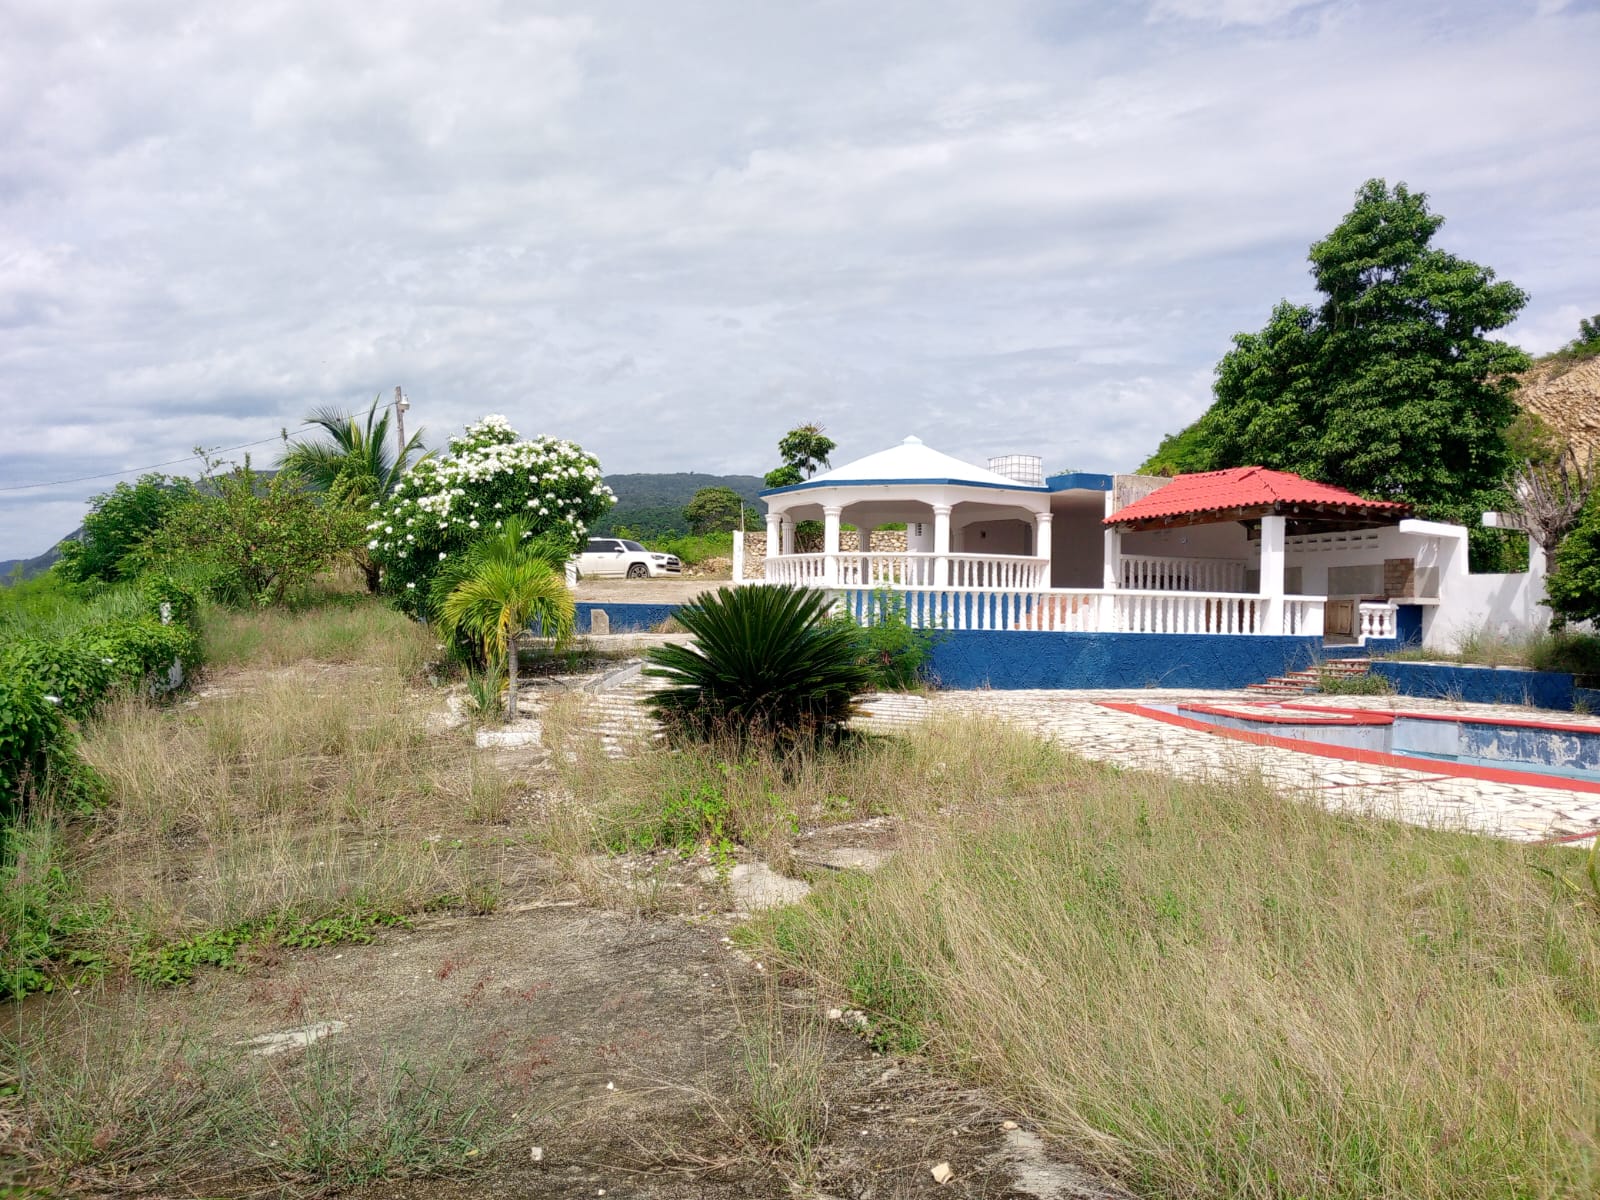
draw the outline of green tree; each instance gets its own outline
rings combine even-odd
[[[829,466],[829,457],[837,444],[825,436],[821,423],[811,422],[792,429],[779,440],[778,448],[784,464],[765,474],[764,483],[769,488],[792,486],[810,479],[818,469]],[[796,525],[794,535],[795,550],[802,553],[819,551],[823,547],[824,529],[819,521],[803,521]]]
[[[328,407],[315,409],[303,423],[322,432],[319,440],[290,442],[279,461],[280,468],[297,471],[315,491],[329,492],[342,489],[349,500],[368,503],[388,497],[400,479],[416,462],[427,457],[420,430],[408,439],[398,455],[394,451],[389,431],[393,413],[387,405],[381,417],[377,416],[380,398],[375,398],[362,422],[355,415]]]
[[[150,562],[168,567],[179,564],[199,571],[212,598],[235,605],[269,605],[281,603],[325,568],[362,535],[365,515],[345,505],[324,505],[296,472],[282,469],[267,482],[253,470],[247,457],[243,465],[222,475],[212,474],[178,506],[171,510],[149,543]]]
[[[1323,299],[1317,307],[1281,302],[1260,332],[1239,334],[1217,368],[1213,405],[1191,431],[1179,436],[1188,469],[1207,470],[1253,464],[1287,470],[1383,499],[1404,499],[1432,516],[1465,520],[1480,506],[1496,507],[1512,463],[1505,435],[1515,415],[1515,375],[1529,364],[1523,351],[1485,335],[1509,324],[1527,301],[1524,292],[1486,268],[1431,245],[1444,219],[1428,210],[1426,195],[1375,178],[1359,189],[1354,207],[1328,237],[1310,247],[1311,274]]]
[[[763,481],[768,488],[791,486],[811,478],[818,469],[829,466],[829,457],[837,444],[827,437],[820,423],[812,422],[793,428],[780,439],[777,447],[784,464],[766,474]]]
[[[315,490],[324,494],[326,503],[340,504],[366,510],[376,501],[387,499],[409,468],[431,455],[424,449],[421,430],[409,437],[397,455],[393,449],[389,431],[393,412],[387,405],[381,417],[377,416],[381,396],[374,400],[362,422],[353,415],[331,408],[315,409],[304,423],[321,431],[322,437],[312,441],[302,440],[289,443],[279,462],[280,468],[295,471]],[[368,592],[377,593],[381,582],[381,569],[361,537],[349,548],[354,561],[364,575]]]
[[[1581,318],[1579,324],[1579,335],[1558,352],[1562,355],[1572,357],[1584,357],[1600,355],[1600,313],[1590,318]]]
[[[741,516],[745,510],[744,500],[738,493],[727,487],[717,486],[698,489],[682,513],[692,533],[699,535],[736,530],[741,527]]]
[[[81,537],[62,542],[61,558],[55,569],[65,578],[78,583],[107,583],[137,574],[139,547],[159,528],[169,513],[192,497],[193,489],[190,480],[148,473],[132,484],[120,482],[109,492],[92,497]]]
[[[516,640],[537,619],[544,634],[562,640],[571,634],[576,608],[563,574],[568,548],[560,539],[536,539],[527,523],[513,518],[492,536],[474,544],[450,569],[435,578],[432,589],[441,630],[449,637],[467,640],[478,650],[492,671],[504,666],[508,679],[507,719],[517,716],[518,670]]]

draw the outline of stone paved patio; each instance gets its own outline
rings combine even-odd
[[[1199,779],[1258,773],[1279,788],[1308,795],[1331,809],[1390,817],[1414,823],[1467,829],[1528,842],[1600,831],[1600,793],[1450,777],[1434,773],[1361,764],[1270,746],[1258,746],[1106,708],[1102,702],[1165,704],[1197,700],[1236,702],[1260,699],[1239,691],[1145,689],[1094,691],[941,691],[921,695],[879,694],[867,699],[859,727],[884,731],[940,716],[976,714],[1018,724],[1093,760]],[[591,697],[593,727],[614,754],[654,731],[638,700],[655,684],[636,674],[618,680],[618,686]],[[1332,707],[1455,713],[1526,720],[1543,719],[1600,728],[1600,717],[1548,712],[1525,707],[1474,705],[1405,697],[1309,696],[1302,702]]]
[[[1280,788],[1310,795],[1331,809],[1367,813],[1423,824],[1465,828],[1527,842],[1600,830],[1600,793],[1458,778],[1425,772],[1374,766],[1229,739],[1102,707],[1102,702],[1165,704],[1194,700],[1237,701],[1255,699],[1241,692],[1149,689],[1106,691],[949,691],[917,696],[878,694],[867,703],[866,728],[890,728],[944,714],[979,714],[1023,725],[1089,759],[1195,778],[1257,773]],[[1308,696],[1306,702],[1330,707],[1457,713],[1588,725],[1600,732],[1600,718],[1517,707],[1460,704],[1403,697]]]

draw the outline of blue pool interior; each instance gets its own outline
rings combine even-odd
[[[1562,727],[1505,724],[1480,720],[1444,720],[1395,714],[1372,714],[1391,718],[1383,723],[1339,722],[1336,714],[1263,706],[1273,720],[1251,719],[1247,716],[1200,711],[1198,706],[1171,704],[1152,707],[1219,726],[1299,740],[1415,758],[1600,782],[1600,729],[1591,732]],[[1295,723],[1295,717],[1303,717],[1306,723]]]

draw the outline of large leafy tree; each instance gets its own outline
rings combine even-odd
[[[132,484],[120,482],[109,492],[93,497],[80,537],[63,542],[57,572],[75,582],[110,582],[138,573],[140,546],[155,532],[170,513],[193,497],[193,488],[189,480],[148,473]]]
[[[682,513],[693,534],[703,534],[732,531],[740,528],[741,515],[745,510],[744,499],[732,489],[723,485],[698,489]]]
[[[811,478],[818,469],[829,466],[829,457],[837,444],[827,437],[820,423],[810,422],[788,431],[779,441],[778,448],[783,464],[765,475],[764,482],[768,488],[790,486]]]
[[[1431,515],[1461,518],[1479,506],[1501,507],[1511,458],[1504,435],[1515,415],[1514,375],[1529,365],[1523,351],[1486,335],[1509,324],[1527,301],[1525,293],[1484,267],[1432,245],[1444,218],[1430,211],[1424,194],[1374,178],[1358,191],[1354,207],[1328,237],[1310,247],[1311,273],[1323,300],[1317,305],[1278,304],[1263,330],[1239,334],[1217,368],[1213,405],[1192,429],[1162,444],[1167,469],[1204,470],[1255,464],[1288,470],[1378,498],[1407,500]]]

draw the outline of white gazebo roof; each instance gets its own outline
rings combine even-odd
[[[910,436],[894,447],[868,455],[799,484],[762,493],[766,495],[845,485],[926,484],[972,486],[1042,492],[1046,490],[973,465],[928,447],[918,437]]]

